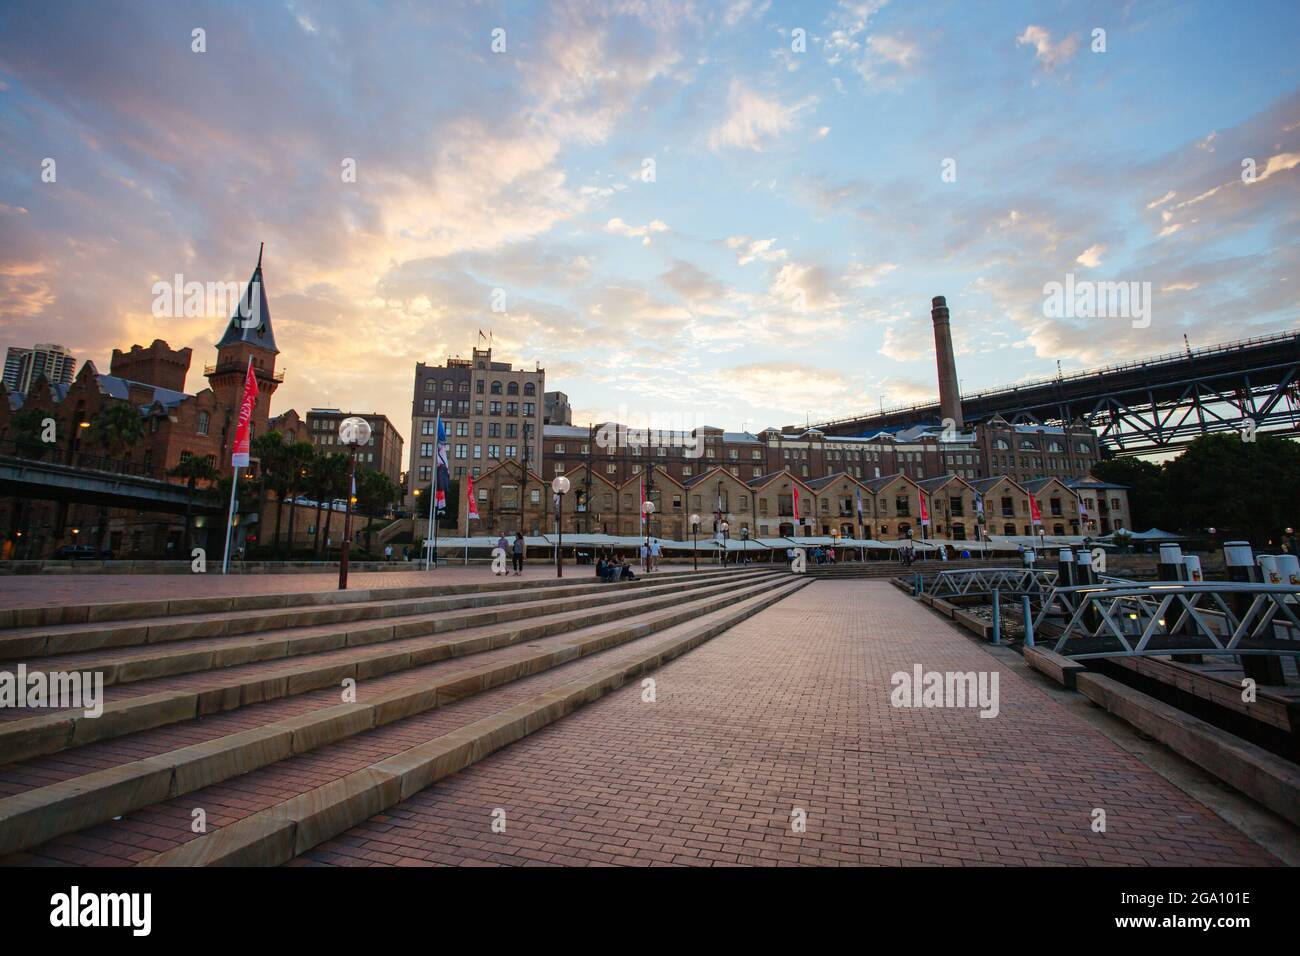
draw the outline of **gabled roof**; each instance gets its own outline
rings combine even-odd
[[[758,491],[765,487],[772,482],[779,479],[789,479],[799,483],[811,492],[812,488],[807,480],[795,475],[787,469],[777,470],[748,480],[744,483],[753,491]]]
[[[950,473],[918,481],[917,484],[928,494],[932,494],[951,482],[956,481],[966,485],[972,487],[969,481],[959,475]]]
[[[901,479],[910,484],[917,485],[916,481],[900,471],[893,474],[871,479],[865,480],[861,483],[870,491],[875,492],[891,484],[897,480]]]
[[[1050,477],[1040,478],[1023,482],[1023,487],[1031,493],[1036,495],[1045,487],[1054,482],[1058,484],[1068,492],[1073,493],[1073,489],[1062,480],[1054,476]]]
[[[1000,482],[1004,481],[1008,482],[1023,492],[1028,493],[1023,485],[1006,475],[999,475],[986,478],[976,479],[971,482],[972,486],[982,495]]]
[[[842,480],[846,480],[856,485],[860,483],[859,479],[854,477],[845,471],[841,471],[832,473],[821,478],[805,482],[811,489],[818,491],[834,483]]]
[[[701,474],[687,479],[682,482],[682,488],[690,488],[697,484],[714,477],[719,474],[730,480],[742,485],[747,485],[744,479],[732,474],[720,465],[716,465]]]
[[[110,397],[121,400],[129,400],[131,387],[147,389],[151,390],[151,399],[137,407],[143,410],[157,404],[169,409],[193,397],[189,394],[111,375],[98,375],[97,380],[100,391]]]
[[[485,470],[475,479],[476,483],[503,468],[510,467],[517,473],[522,473],[522,461],[518,459],[504,459],[498,461],[493,465]],[[531,480],[535,480],[549,488],[550,483],[530,467],[527,471],[527,477]]]
[[[1067,479],[1065,483],[1069,488],[1106,489],[1117,489],[1128,490],[1129,486],[1122,484],[1110,482],[1105,482],[1090,476],[1082,479],[1078,478]]]
[[[271,322],[271,318],[263,281],[262,262],[262,251],[260,247],[258,261],[238,306],[217,345],[217,349],[243,342],[278,354]]]

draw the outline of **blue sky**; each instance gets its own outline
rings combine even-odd
[[[110,349],[159,339],[195,348],[194,390],[225,317],[154,317],[153,283],[180,273],[197,282],[247,280],[261,240],[267,241],[266,280],[286,378],[273,410],[324,405],[385,412],[407,433],[413,364],[468,353],[480,329],[493,331],[497,357],[546,367],[548,388],[569,392],[578,422],[613,417],[677,426],[767,427],[839,416],[935,394],[929,298],[947,295],[966,390],[1167,351],[1294,327],[1300,173],[1299,6],[1294,3],[763,3],[295,3],[0,3],[0,345],[57,340],[106,370]],[[1070,273],[1082,280],[1151,283],[1151,321],[1046,318],[1043,286]],[[43,158],[57,160],[57,181],[41,181]],[[205,29],[206,52],[192,51],[192,29]],[[356,160],[356,182],[340,177],[346,159]],[[1256,164],[1254,182],[1241,181],[1244,158]],[[1094,28],[1105,29],[1105,52],[1094,52]],[[505,52],[492,52],[495,29],[504,30]],[[940,177],[945,160],[955,161],[955,181]]]

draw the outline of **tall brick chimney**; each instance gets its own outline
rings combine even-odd
[[[932,319],[935,341],[941,418],[955,421],[957,429],[962,429],[963,423],[960,395],[950,328],[950,316],[945,297],[937,296],[932,299]]]

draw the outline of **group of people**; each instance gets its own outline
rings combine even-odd
[[[601,555],[596,564],[596,575],[602,581],[607,583],[634,579],[634,571],[622,557],[612,555],[608,556]]]
[[[525,550],[525,540],[521,531],[516,533],[513,542],[509,542],[503,532],[500,536],[495,546],[503,552],[511,556],[511,569],[494,570],[494,574],[509,575],[512,569],[515,575],[521,576],[523,567]]]

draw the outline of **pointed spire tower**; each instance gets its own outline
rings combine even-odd
[[[217,344],[217,364],[206,367],[205,374],[226,418],[226,431],[223,437],[224,467],[229,467],[229,443],[233,440],[235,420],[242,397],[246,371],[251,358],[258,383],[259,393],[252,419],[252,434],[256,436],[266,430],[271,397],[284,375],[274,369],[278,353],[263,278],[262,254],[265,243],[259,248],[258,261],[236,309]]]

